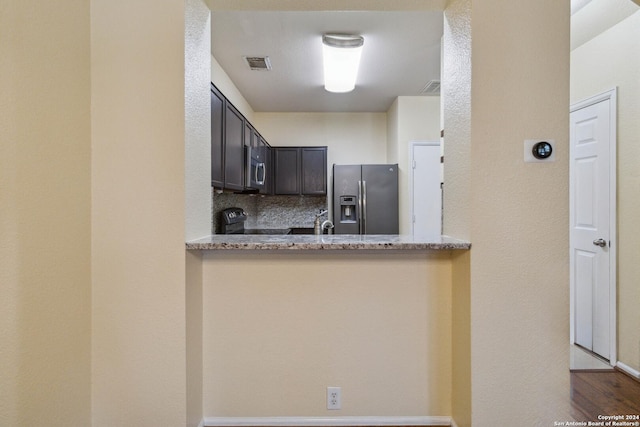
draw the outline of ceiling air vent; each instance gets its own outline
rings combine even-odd
[[[439,95],[441,86],[440,80],[430,80],[424,87],[421,92],[422,94],[427,95]]]
[[[244,58],[248,65],[251,70],[267,71],[272,69],[269,57],[267,56],[262,57],[252,56],[245,56]]]

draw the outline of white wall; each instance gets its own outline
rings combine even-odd
[[[46,424],[60,426],[86,426],[91,424],[91,209],[90,42],[89,3],[64,0],[39,4],[15,0],[2,1],[0,9],[0,176],[0,426],[22,426]]]
[[[640,299],[640,265],[637,261],[640,257],[640,247],[637,242],[640,231],[640,225],[637,220],[640,216],[640,201],[639,195],[640,172],[638,168],[640,161],[640,82],[640,10],[628,18],[572,51],[571,56],[571,102],[574,103],[610,89],[614,87],[618,87],[618,115],[617,130],[618,170],[617,174],[618,194],[618,248],[618,360],[636,370],[640,370],[640,312],[637,307],[637,303]]]

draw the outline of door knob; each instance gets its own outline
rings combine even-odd
[[[605,247],[607,246],[607,242],[603,239],[601,238],[593,241],[593,244],[600,247]]]

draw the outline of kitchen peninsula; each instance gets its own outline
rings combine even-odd
[[[346,403],[340,417],[381,412],[391,414],[399,407],[403,414],[426,416],[429,421],[442,414],[451,414],[453,329],[467,324],[457,316],[465,289],[466,268],[458,268],[469,265],[471,243],[445,236],[419,239],[408,235],[289,234],[269,235],[214,234],[187,242],[187,270],[194,283],[190,289],[194,310],[191,314],[196,335],[201,336],[202,384],[205,419],[213,425],[229,417],[288,416],[327,417],[325,392],[328,386],[342,387]],[[381,387],[395,390],[392,397],[376,392]],[[288,404],[297,409],[287,412]]]

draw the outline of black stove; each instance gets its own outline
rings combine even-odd
[[[283,235],[290,234],[290,229],[244,229],[244,233],[242,234],[264,235]]]
[[[232,207],[233,208],[224,209],[221,213],[221,234],[269,234],[282,235],[290,233],[290,229],[246,229],[244,225],[248,215],[242,208]]]

